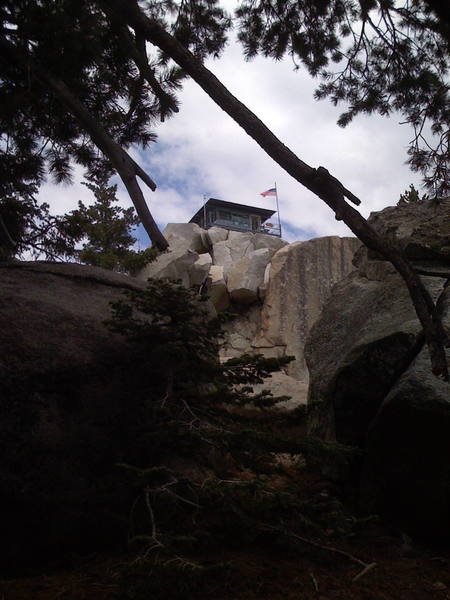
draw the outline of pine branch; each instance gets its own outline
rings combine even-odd
[[[148,175],[130,156],[118,143],[113,140],[102,126],[89,112],[80,100],[76,97],[62,80],[54,78],[27,55],[8,41],[5,37],[0,36],[0,47],[10,61],[24,71],[33,75],[42,86],[51,90],[53,94],[65,104],[87,132],[95,144],[111,162],[121,178],[132,200],[141,221],[152,241],[161,250],[167,249],[168,244],[155,222],[148,208],[144,197],[137,180],[138,176],[153,192],[157,186]]]
[[[179,110],[175,100],[171,95],[164,91],[154,74],[153,70],[149,64],[145,49],[146,40],[137,36],[135,40],[133,38],[127,27],[121,27],[121,36],[125,47],[137,66],[141,76],[150,86],[155,95],[158,99],[160,104],[160,113],[161,121],[163,122],[167,114],[171,112],[177,113]]]

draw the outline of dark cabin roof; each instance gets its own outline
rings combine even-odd
[[[209,198],[206,204],[206,208],[220,208],[242,212],[247,212],[251,214],[258,215],[261,217],[261,221],[263,222],[270,218],[276,211],[252,206],[235,203],[213,198]],[[201,218],[203,214],[204,207],[203,205],[190,220],[190,222],[195,222]]]

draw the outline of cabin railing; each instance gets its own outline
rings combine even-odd
[[[204,228],[208,229],[215,226],[223,228],[229,230],[240,232],[251,233],[261,233],[274,236],[281,237],[281,232],[279,226],[263,224],[254,230],[250,225],[246,226],[241,226],[234,224],[222,219],[217,219],[213,222],[209,222]]]

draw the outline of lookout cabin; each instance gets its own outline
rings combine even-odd
[[[213,198],[209,198],[191,219],[190,222],[196,223],[204,229],[208,229],[214,226],[234,231],[243,232],[263,233],[280,237],[280,227],[268,221],[276,211],[229,202]]]

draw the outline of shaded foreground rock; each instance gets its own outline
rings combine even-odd
[[[311,373],[309,397],[310,411],[309,425],[311,433],[327,439],[337,439],[343,443],[360,445],[364,441],[368,428],[393,384],[408,366],[422,345],[421,329],[407,290],[397,274],[389,273],[383,281],[370,281],[355,272],[335,286],[330,300],[325,307],[319,320],[313,328],[305,348],[306,358]],[[443,279],[425,278],[435,298],[442,288]]]
[[[394,519],[405,529],[422,535],[450,539],[450,384],[432,375],[427,349],[424,345],[421,329],[405,285],[389,264],[363,249],[357,258],[358,269],[334,287],[330,299],[310,333],[305,350],[307,362],[311,375],[309,395],[309,431],[315,435],[364,448],[365,456],[359,487],[360,507],[368,512],[380,511]],[[450,234],[449,213],[450,203],[446,201],[434,208],[429,202],[386,209],[370,218],[377,229],[399,235],[400,243],[423,275],[422,280],[435,301],[439,298],[445,326],[450,327],[448,276],[450,269],[446,246]]]
[[[367,511],[381,511],[391,517],[404,528],[424,536],[429,536],[449,541],[450,535],[450,395],[449,384],[433,376],[427,349],[423,349],[386,397],[368,432],[366,444],[366,457],[363,468],[360,491],[360,504]]]
[[[152,422],[148,404],[159,391],[157,383],[149,377],[148,364],[118,335],[107,330],[102,321],[110,317],[110,301],[122,299],[124,289],[142,289],[141,282],[100,269],[78,265],[33,263],[0,264],[1,291],[0,300],[0,383],[2,394],[0,409],[0,488],[3,567],[22,565],[66,553],[86,552],[86,548],[112,547],[126,539],[128,528],[128,511],[134,492],[123,484],[123,476],[114,465],[118,462],[140,463],[150,459],[149,453],[136,429]]]

